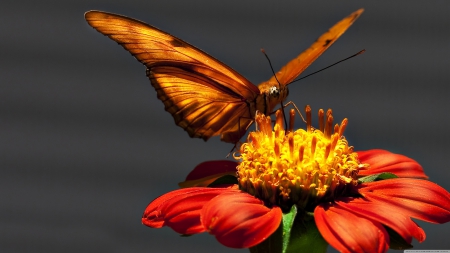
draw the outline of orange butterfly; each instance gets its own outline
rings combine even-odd
[[[353,13],[336,24],[320,37],[306,50],[292,60],[270,79],[256,86],[234,70],[223,63],[195,47],[171,35],[145,23],[124,16],[98,11],[90,11],[85,14],[85,18],[89,24],[98,31],[116,41],[147,67],[146,73],[157,92],[157,97],[165,104],[165,110],[171,113],[177,125],[186,130],[191,137],[203,138],[206,142],[212,136],[221,135],[221,140],[225,142],[234,143],[238,142],[252,122],[257,111],[267,114],[272,113],[276,105],[282,103],[288,95],[287,85],[291,82],[341,36],[362,13],[363,8]]]

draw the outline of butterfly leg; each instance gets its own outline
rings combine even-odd
[[[284,105],[282,103],[281,105],[284,121],[286,126],[288,126],[285,112],[284,111],[285,108],[290,105],[294,107],[297,112],[300,116],[303,122],[305,123],[307,122],[304,118],[302,114],[298,108],[293,101],[290,101]],[[277,110],[274,111],[269,114],[270,115],[275,114],[275,113]],[[275,123],[274,119],[273,122]]]
[[[240,141],[234,144],[232,148],[228,153],[225,158],[227,158],[228,159],[231,153],[235,150],[236,150],[236,148],[239,142],[240,145],[242,143]]]
[[[234,150],[241,144],[240,140],[254,122],[254,118],[244,116],[240,116],[238,122],[237,126],[238,128],[237,133],[239,133],[235,136],[231,138],[235,140],[233,147],[227,155],[226,158],[228,158],[233,151]],[[244,129],[243,125],[248,126]],[[241,121],[243,124],[242,126]]]
[[[307,122],[304,118],[302,114],[298,108],[293,101],[290,101],[286,103],[283,107],[283,109],[289,105],[293,106],[297,112],[300,116],[303,122],[306,123],[307,123]]]

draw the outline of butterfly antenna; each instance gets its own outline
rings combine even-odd
[[[265,56],[268,61],[273,74],[276,80],[279,85],[280,88],[281,86],[281,85],[278,79],[277,78],[276,74],[274,70],[270,60],[264,49],[261,49],[261,51]],[[281,107],[283,110],[282,109],[283,115],[283,117],[285,122],[285,126],[287,126],[287,121],[284,111],[284,107],[282,102],[280,102]]]
[[[264,55],[268,61],[273,74],[276,80],[280,87],[281,87],[281,85],[278,79],[277,78],[276,74],[274,70],[270,60],[264,49],[261,49],[261,51]]]
[[[364,53],[366,50],[364,49],[355,54],[339,61],[326,67],[314,72],[307,75],[303,77],[293,81],[285,85],[288,85],[295,82],[299,81],[317,73],[318,73],[331,67],[345,61],[350,59],[354,57]]]

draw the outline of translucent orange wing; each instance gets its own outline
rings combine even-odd
[[[359,9],[340,21],[332,27],[325,33],[316,40],[310,47],[288,63],[276,73],[277,78],[281,85],[285,85],[295,80],[296,77],[298,76],[327,49],[345,32],[362,13],[364,9]],[[260,84],[259,86],[261,90],[266,89],[263,87],[269,87],[278,84],[274,76],[267,81]]]
[[[164,104],[167,111],[172,114],[177,125],[186,130],[191,137],[196,137],[206,139],[230,131],[235,131],[238,125],[245,130],[250,121],[246,121],[240,126],[241,118],[251,118],[247,101],[254,101],[259,92],[258,88],[234,70],[197,48],[169,34],[142,22],[126,17],[114,14],[97,11],[90,11],[85,14],[85,18],[91,26],[101,33],[109,37],[121,45],[147,67],[147,74],[156,90],[158,97]]]
[[[191,137],[195,137],[202,138],[206,140],[212,136],[219,135],[231,131],[235,131],[234,127],[239,125],[244,130],[250,122],[245,123],[238,123],[241,118],[250,118],[251,116],[249,108],[246,102],[242,100],[242,96],[229,90],[225,90],[223,86],[216,82],[212,81],[206,77],[180,68],[168,66],[156,66],[149,71],[148,75],[157,92],[158,97],[165,105],[165,109],[174,116],[175,123],[187,131]],[[227,142],[232,142],[235,140],[231,140]]]

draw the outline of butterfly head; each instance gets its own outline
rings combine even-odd
[[[289,93],[287,86],[283,86],[275,85],[276,86],[271,86],[269,89],[267,99],[268,97],[269,105],[274,105],[274,106],[284,101],[287,97]],[[273,110],[273,108],[270,109]]]
[[[257,101],[257,110],[261,112],[264,112],[265,115],[272,113],[275,107],[280,104],[280,102],[284,101],[288,95],[289,92],[287,86],[284,86],[276,84],[271,84],[265,83],[265,85],[259,85],[260,92],[260,97]]]
[[[268,96],[273,99],[279,99],[279,98],[282,94],[282,92],[280,88],[276,86],[271,86],[268,91]]]

